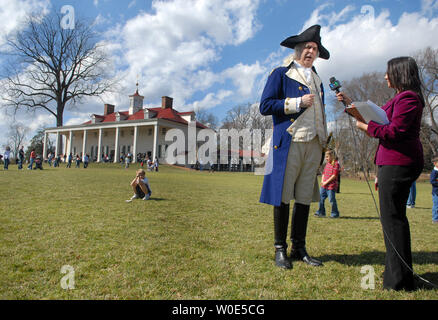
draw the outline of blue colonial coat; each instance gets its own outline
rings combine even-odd
[[[292,79],[286,74],[291,67],[280,67],[275,69],[268,78],[261,98],[260,107],[260,111],[262,115],[272,115],[273,123],[274,126],[270,152],[268,162],[265,167],[269,168],[265,174],[264,179],[263,186],[260,198],[260,202],[276,206],[280,206],[281,202],[284,179],[289,149],[293,137],[287,131],[288,127],[306,110],[303,107],[300,112],[291,114],[285,114],[284,107],[286,98],[296,98],[310,93],[310,89],[304,84],[298,81],[301,79]],[[321,83],[322,103],[324,105],[323,87]]]

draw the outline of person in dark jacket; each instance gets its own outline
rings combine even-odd
[[[411,185],[419,176],[424,166],[423,151],[420,139],[420,127],[422,114],[425,103],[421,88],[421,82],[416,61],[410,57],[398,57],[388,61],[385,78],[389,87],[395,89],[396,95],[382,107],[389,120],[389,124],[381,124],[371,121],[367,124],[357,121],[356,126],[372,137],[379,139],[379,142],[374,161],[378,168],[378,189],[380,204],[380,218],[383,231],[386,250],[383,289],[404,290],[414,290],[410,233],[409,223],[406,214],[406,205]],[[351,100],[344,92],[337,93],[338,100],[351,104]]]
[[[434,166],[434,167],[430,175],[430,182],[432,185],[433,209],[432,207],[432,223],[434,224],[438,224],[438,157],[436,157],[432,159]]]
[[[25,157],[24,146],[21,146],[18,153],[18,160],[19,160],[18,164],[18,168],[20,171],[23,167],[23,165]]]
[[[301,260],[312,266],[321,266],[322,262],[309,256],[306,250],[306,235],[310,205],[311,202],[320,202],[319,185],[317,179],[317,172],[321,162],[323,151],[326,146],[327,134],[322,83],[313,66],[314,61],[319,57],[323,59],[329,59],[329,53],[321,44],[320,25],[314,25],[298,35],[287,38],[280,44],[286,47],[294,49],[294,53],[285,59],[284,65],[273,70],[266,83],[260,102],[260,111],[263,116],[272,115],[274,127],[268,159],[271,164],[265,167],[272,169],[265,173],[260,202],[272,205],[274,209],[274,235],[275,263],[279,268],[292,269],[292,259]],[[295,200],[293,209],[291,225],[291,234],[292,250],[289,258],[287,255],[287,245],[286,241],[289,221],[290,200]]]

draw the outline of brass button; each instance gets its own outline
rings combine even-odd
[[[275,144],[274,149],[278,149],[278,145],[277,147]]]
[[[302,86],[298,86],[300,87],[298,88],[300,91],[304,89],[303,88]]]
[[[294,123],[292,122],[296,121],[292,118],[290,120],[290,122]]]

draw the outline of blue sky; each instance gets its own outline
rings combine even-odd
[[[88,18],[100,35],[100,40],[106,44],[113,63],[109,68],[120,80],[120,90],[115,94],[107,94],[98,99],[90,99],[65,112],[64,124],[77,124],[87,121],[92,113],[102,114],[104,103],[113,103],[119,111],[128,109],[128,95],[134,93],[137,76],[139,80],[139,91],[145,98],[145,107],[155,107],[160,105],[161,96],[166,95],[174,98],[174,107],[180,111],[204,109],[222,119],[230,108],[243,103],[258,103],[267,75],[292,51],[279,45],[282,40],[316,23],[322,26],[322,43],[331,52],[331,59],[317,61],[316,66],[326,88],[331,75],[342,81],[357,77],[365,72],[384,71],[387,60],[395,56],[409,55],[427,46],[438,47],[438,0],[374,0],[369,1],[315,0],[304,1],[290,0],[183,0],[161,1],[134,0],[130,1],[102,0],[68,0],[64,1],[36,0],[0,0],[0,49],[4,44],[4,37],[20,30],[20,23],[26,14],[38,12],[44,14],[67,5],[73,6],[76,16]],[[43,111],[31,116],[23,112],[17,115],[16,121],[26,122],[33,131],[40,126],[50,127],[56,124],[54,117]],[[0,132],[5,132],[11,118],[0,109]],[[0,137],[0,146],[5,145],[5,137],[3,133]]]

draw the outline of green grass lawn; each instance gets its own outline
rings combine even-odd
[[[312,204],[308,228],[307,245],[308,253],[324,261],[324,267],[316,268],[295,261],[292,270],[283,270],[274,266],[272,207],[258,202],[263,177],[249,173],[195,172],[160,165],[160,172],[147,172],[153,193],[150,201],[137,200],[130,203],[124,203],[132,194],[129,184],[135,175],[136,164],[127,170],[112,164],[91,165],[86,169],[49,168],[46,163],[42,171],[19,170],[12,164],[9,171],[0,171],[0,299],[438,299],[438,290],[423,289],[408,293],[382,290],[382,277],[385,250],[380,223],[366,182],[342,179],[341,192],[337,196],[341,219],[317,218],[313,216],[318,204]],[[417,208],[408,210],[412,236],[414,272],[438,284],[438,226],[431,223],[431,185],[426,182],[417,183]],[[66,264],[74,268],[75,289],[67,290],[61,287],[61,269]],[[375,289],[363,290],[361,267],[371,265],[375,271]]]

